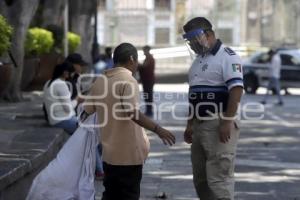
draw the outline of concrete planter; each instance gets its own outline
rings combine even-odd
[[[22,81],[21,88],[23,91],[28,89],[27,88],[30,86],[31,83],[34,79],[40,67],[40,59],[38,58],[26,58],[24,61],[24,66],[22,76]]]
[[[39,58],[39,64],[36,71],[35,75],[33,79],[29,85],[26,90],[42,90],[43,88],[43,86],[52,76],[53,71],[55,66],[59,63],[63,62],[64,58],[63,56],[59,54],[52,53],[50,54],[41,55]]]
[[[0,63],[0,96],[1,96],[3,92],[8,86],[10,79],[12,71],[12,69],[13,65],[10,63]]]

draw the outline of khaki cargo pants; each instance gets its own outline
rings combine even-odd
[[[218,119],[206,121],[202,121],[195,119],[193,122],[193,142],[191,148],[191,156],[193,172],[193,180],[197,193],[201,200],[234,200],[234,163],[236,152],[237,142],[239,135],[239,126],[237,122],[233,123],[230,140],[226,143],[221,143],[219,139],[219,134],[218,129],[220,120]]]

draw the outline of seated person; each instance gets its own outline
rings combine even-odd
[[[71,93],[67,84],[66,81],[74,70],[73,65],[65,61],[64,63],[57,65],[54,70],[51,80],[47,81],[43,89],[44,93],[44,100],[43,98],[45,110],[47,114],[48,122],[51,126],[62,128],[69,134],[72,134],[76,130],[78,125],[77,120],[74,109],[77,104],[77,100],[71,100]]]

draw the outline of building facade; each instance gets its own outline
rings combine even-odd
[[[300,47],[300,5],[299,0],[242,0],[243,14],[241,18],[241,30],[242,28],[241,41],[242,43],[251,44],[255,44],[263,46],[274,47],[280,47],[284,46],[291,47]]]
[[[237,46],[241,45],[270,46],[279,46],[285,44],[296,46],[300,46],[300,5],[299,0],[197,0],[100,0],[98,19],[98,36],[100,44],[114,46],[122,42],[130,42],[138,46],[142,46],[146,44],[158,47],[175,46],[183,44],[182,36],[182,27],[185,22],[190,19],[197,16],[202,16],[207,17],[213,24],[217,35],[225,44]]]
[[[208,18],[213,22],[218,33],[225,43],[234,44],[238,44],[240,40],[239,28],[234,25],[239,22],[239,17],[236,17],[237,4],[235,3],[241,0],[233,0],[226,1],[206,0],[101,0],[100,2],[98,16],[98,36],[100,44],[112,45],[112,46],[125,41],[131,42],[139,46],[147,44],[154,46],[173,46],[183,44],[182,36],[182,27],[185,22],[195,16],[204,16]],[[214,12],[217,8],[218,12]]]
[[[133,43],[139,46],[148,44],[149,45],[163,46],[168,45],[175,45],[176,41],[176,14],[176,0],[119,0],[121,1],[113,0],[102,0],[99,7],[98,22],[98,37],[100,43],[113,46],[121,42],[125,42],[125,41]]]

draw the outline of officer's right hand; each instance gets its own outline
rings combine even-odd
[[[192,134],[193,132],[191,128],[187,127],[184,133],[184,140],[187,144],[191,144],[192,142]]]

